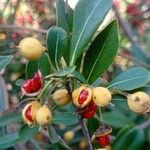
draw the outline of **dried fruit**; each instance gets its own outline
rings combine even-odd
[[[69,103],[70,101],[70,97],[68,91],[65,89],[59,89],[61,90],[56,90],[58,91],[54,92],[53,97],[53,101],[54,99],[55,103],[61,106],[63,106]]]
[[[21,92],[22,90],[23,95],[30,96],[35,96],[39,94],[43,86],[43,79],[42,75],[40,71],[37,72],[39,73],[35,73],[34,77],[31,79],[26,80],[21,87]]]
[[[35,118],[37,110],[41,107],[41,106],[40,102],[35,100],[36,101],[33,101],[27,104],[22,111],[22,115],[23,121],[29,125],[34,125],[36,121]]]
[[[92,91],[93,96],[93,100],[95,104],[101,107],[104,107],[108,105],[111,100],[112,96],[111,97],[111,93],[107,88],[101,87],[95,87],[97,88],[93,88]]]
[[[39,58],[45,50],[45,49],[42,45],[40,41],[36,39],[31,37],[26,37],[28,38],[25,38],[20,42],[18,47],[20,52],[22,55],[23,56],[28,59],[30,60],[34,60]]]
[[[73,140],[74,136],[74,132],[70,130],[66,132],[65,132],[64,136],[63,136],[65,141],[67,142],[71,142]]]
[[[89,119],[93,117],[95,115],[97,106],[96,105],[93,101],[89,101],[91,102],[84,108],[83,109],[79,108],[78,109],[78,113],[84,118]]]
[[[129,108],[133,111],[137,113],[141,113],[141,114],[145,112],[149,109],[150,103],[150,99],[149,95],[144,92],[138,91],[140,92],[133,93],[135,94],[130,94],[127,96],[127,100]]]
[[[112,131],[112,128],[109,126],[103,123],[102,123],[99,128],[95,133],[94,135],[98,143],[103,147],[104,147],[110,144],[110,137],[109,136]]]
[[[92,90],[89,86],[83,85],[84,86],[80,86],[78,89],[74,90],[72,94],[73,102],[77,107],[82,108],[83,108],[88,105],[92,98]]]
[[[50,110],[47,105],[44,105],[39,109],[38,110],[36,113],[36,122],[41,126],[42,126],[46,125],[52,121],[52,114]]]

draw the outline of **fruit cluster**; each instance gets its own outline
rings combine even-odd
[[[51,93],[53,101],[57,104],[57,105],[62,106],[66,105],[72,101],[73,103],[76,107],[77,113],[83,118],[89,119],[93,117],[96,113],[97,107],[103,107],[107,106],[110,102],[112,98],[112,92],[108,89],[105,87],[92,87],[88,85],[81,85],[76,89],[72,91],[68,91],[66,88],[62,88],[62,87],[67,87],[62,85],[61,89],[55,88],[53,92]],[[39,95],[45,90],[46,86],[44,86],[44,78],[41,72],[39,70],[38,72],[34,74],[33,78],[31,79],[26,80],[22,85],[21,90],[23,94],[23,95],[30,96],[38,96],[37,100],[35,100],[27,104],[24,108],[22,112],[22,115],[24,122],[31,126],[37,123],[41,126],[48,125],[46,124],[51,123],[52,119],[52,113],[47,104],[44,103],[43,106],[39,101]],[[150,112],[150,99],[149,95],[144,92],[140,91],[132,94],[125,94],[127,97],[127,101],[129,109],[137,113],[139,113],[143,114],[149,112]],[[37,59],[41,56],[45,49],[42,45],[37,39],[31,38],[24,38],[20,43],[18,47],[22,55],[28,59],[31,60]],[[103,147],[109,145],[110,141],[110,134],[112,131],[111,127],[101,122],[99,129],[94,133],[94,139]],[[64,135],[64,139],[68,142],[69,142],[70,138],[68,139],[70,136],[72,140],[74,136],[74,132],[70,131]]]
[[[38,125],[42,126],[46,125],[51,122],[52,118],[52,114],[50,110],[47,105],[43,105],[42,107],[41,103],[37,100],[35,100],[31,102],[26,105],[22,111],[22,113],[23,121],[29,125],[30,126],[36,125],[35,124],[35,123],[40,124]]]
[[[91,118],[95,115],[97,106],[104,107],[108,105],[111,100],[111,93],[108,89],[103,87],[99,87],[91,88],[91,87],[87,85],[83,85],[73,91],[72,96],[73,102],[77,107],[78,108],[77,110],[80,115],[84,118],[88,118],[87,119]]]

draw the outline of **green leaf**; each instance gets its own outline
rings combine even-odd
[[[133,57],[134,58],[144,63],[149,64],[150,62],[150,56],[146,53],[148,52],[144,52],[142,49],[135,45],[132,45],[131,48],[131,53]]]
[[[72,72],[69,76],[69,77],[73,77],[80,81],[81,82],[87,84],[87,82],[83,75],[79,72],[77,71]]]
[[[22,121],[22,117],[20,113],[9,113],[0,117],[0,127],[10,124],[14,123],[15,122],[21,122]]]
[[[50,74],[51,72],[51,65],[49,57],[47,53],[43,53],[43,55],[37,60],[33,60],[28,62],[26,66],[26,77],[28,78],[32,78],[36,72],[38,72],[39,69],[44,76]]]
[[[104,0],[79,0],[76,6],[74,11],[73,22],[73,34],[71,44],[70,64],[71,67],[76,61],[82,53],[85,48],[88,44],[98,28],[104,19],[112,4],[112,0],[107,0],[107,2]]]
[[[9,55],[5,56],[0,56],[0,71],[4,68],[10,63],[13,58],[13,56],[12,55]]]
[[[105,72],[112,63],[117,52],[118,46],[118,29],[117,20],[113,20],[102,32],[100,32],[91,45],[85,56],[84,64],[83,69],[83,74],[87,80],[90,84],[92,83]]]
[[[94,117],[92,118],[87,120],[87,125],[90,136],[92,136],[95,131],[99,128],[99,121],[95,118]]]
[[[63,68],[62,69],[54,73],[53,76],[62,77],[70,74],[73,73],[76,67],[77,66],[73,66],[69,67]]]
[[[141,67],[134,67],[132,68],[131,68],[124,72],[120,74],[114,79],[110,82],[108,88],[111,89],[115,89],[128,91],[131,90],[141,87],[145,86],[150,80],[150,72],[147,70]]]
[[[111,125],[111,126],[116,128],[120,128],[125,125],[129,123],[132,123],[132,121],[128,119],[125,115],[120,112],[114,111],[110,111],[112,112],[107,112],[103,113],[103,118],[105,123]]]
[[[48,131],[50,138],[51,143],[58,143],[60,140],[60,138],[56,132],[56,131],[49,123],[48,127]]]
[[[0,149],[8,148],[14,145],[18,142],[19,138],[19,134],[17,133],[10,133],[12,134],[7,134],[2,136],[1,138],[0,136]]]
[[[68,36],[66,31],[59,27],[58,27],[54,26],[56,27],[51,27],[48,32],[47,35],[46,40],[48,51],[51,61],[55,68],[56,67],[58,71],[59,67],[59,62],[65,51],[67,47],[68,40]]]
[[[24,143],[28,141],[29,140],[39,132],[39,127],[40,126],[36,125],[33,127],[29,127],[28,125],[24,125],[23,128],[22,126],[19,132],[19,138],[20,136],[19,142],[23,143],[22,142]]]
[[[76,124],[77,122],[78,124],[78,118],[76,114],[71,112],[67,112],[69,113],[63,113],[54,115],[53,119],[53,123],[56,124],[62,124],[67,126]]]
[[[73,16],[73,11],[69,5],[63,0],[56,0],[56,22],[58,23],[56,23],[58,27],[62,27],[65,31],[69,31],[68,32],[72,30]]]
[[[122,133],[119,133],[118,136],[116,138],[112,146],[112,149],[114,149],[114,150],[126,149],[126,150],[142,150],[143,144],[144,144],[144,140],[145,140],[144,133],[143,130],[139,127],[138,126],[135,126],[135,127],[131,128],[128,129],[128,130],[126,129],[126,130],[124,130],[124,128],[120,130],[124,130],[123,132],[121,131],[120,132],[122,132]],[[126,131],[125,133],[124,131]],[[127,128],[125,127],[125,128]]]

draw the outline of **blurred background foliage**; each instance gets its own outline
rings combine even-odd
[[[20,84],[22,83],[22,79],[25,79],[25,69],[26,59],[20,57],[16,51],[14,44],[17,45],[23,37],[30,36],[35,37],[41,40],[44,45],[47,31],[50,27],[56,24],[56,20],[55,3],[53,0],[0,0],[0,55],[14,54],[14,58],[12,62],[6,68],[0,72],[0,112],[15,107],[20,101]],[[118,53],[116,57],[115,62],[103,76],[103,80],[111,81],[114,77],[123,71],[132,66],[141,66],[146,68],[150,71],[150,64],[149,66],[150,58],[150,0],[114,0],[113,7],[104,21],[103,26],[112,18],[115,16],[118,18],[120,25],[120,43]],[[146,128],[149,126],[149,122],[146,120],[150,117],[147,115],[138,115],[132,112],[128,109],[127,104],[124,97],[116,95],[114,95],[112,104],[107,109],[103,109],[103,117],[105,122],[112,126],[113,130],[112,139],[115,138],[116,133],[124,126],[128,124],[136,124],[141,126],[141,128],[144,128],[145,133],[144,150],[148,150],[150,146],[150,128]],[[75,149],[86,149],[87,144],[83,136],[82,136],[80,127],[76,127],[73,125],[66,128],[64,120],[65,125],[61,125],[57,126],[57,131],[62,137],[66,130],[73,130],[75,133],[75,138],[69,144]],[[14,147],[14,149],[40,149],[39,145],[41,145],[43,149],[48,149],[52,146],[49,143],[47,134],[43,133],[40,133],[34,138],[25,144],[19,144]],[[88,126],[91,137],[92,133],[98,128],[99,124],[97,119],[93,118],[88,121]],[[62,145],[54,144],[52,148],[57,150],[58,147],[63,149]],[[150,94],[150,85],[142,89]],[[69,108],[60,108],[60,112],[71,110],[70,106]],[[0,135],[4,135],[6,128],[1,128]],[[11,133],[14,129],[15,124],[8,128]],[[68,118],[68,122],[72,121],[72,118]],[[70,2],[74,0],[70,0],[68,3],[73,4]],[[55,135],[54,130],[52,135]]]

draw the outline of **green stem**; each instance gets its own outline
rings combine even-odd
[[[51,81],[47,82],[47,83],[42,90],[37,98],[38,99],[40,99],[42,95],[46,89],[52,82],[53,81]]]
[[[103,122],[103,118],[101,108],[99,106],[99,111],[100,123]]]

